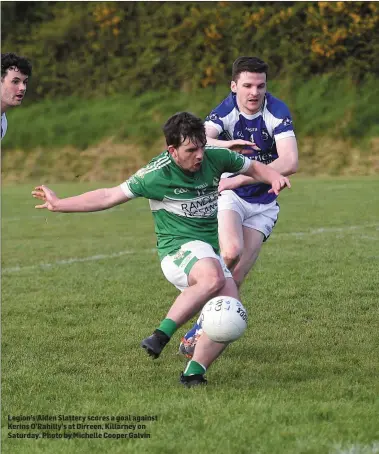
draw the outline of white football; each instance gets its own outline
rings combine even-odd
[[[201,313],[201,324],[204,331],[210,339],[216,342],[233,342],[242,336],[247,327],[247,312],[242,303],[233,297],[223,296],[218,296],[207,302]]]

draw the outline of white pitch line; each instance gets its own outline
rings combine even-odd
[[[46,221],[48,218],[42,215],[30,215],[32,216],[12,217],[6,217],[2,216],[2,222],[17,222],[21,221],[26,222],[31,219],[39,219],[42,221]],[[83,213],[74,213],[77,215],[81,215],[83,216],[105,214],[110,214],[114,212],[119,212],[125,209],[122,207],[115,207],[110,209],[93,212]],[[147,211],[152,211],[147,207],[140,207],[135,209],[136,212]],[[57,215],[61,217],[65,215],[64,213],[58,213]]]
[[[370,445],[355,444],[348,446],[344,447],[341,445],[336,445],[333,450],[329,453],[332,454],[379,454],[379,442],[374,442]]]
[[[38,219],[38,218],[42,219],[46,219],[46,218],[36,215],[32,215],[34,216],[22,217],[12,217],[8,218],[3,216],[2,218],[2,222],[10,222],[17,221],[15,222],[22,221],[26,221],[30,219]]]
[[[28,220],[35,219],[39,219],[46,222],[49,218],[49,217],[41,215],[30,215],[32,216],[12,217],[2,217],[2,222],[20,222],[18,221],[27,222]],[[112,209],[107,211],[105,210],[93,212],[85,213],[74,213],[78,216],[82,216],[84,215],[86,216],[90,215],[109,214],[117,211],[121,211],[121,208],[113,208]],[[56,214],[55,218],[59,217],[61,222],[63,217],[64,218],[68,219],[68,217],[66,217],[66,213],[60,213]]]
[[[80,258],[80,257],[61,260],[51,263],[43,263],[35,265],[25,266],[20,266],[5,268],[1,269],[3,273],[9,273],[18,272],[26,270],[41,269],[47,269],[55,266],[68,265],[75,263],[91,261],[95,261],[105,259],[110,259],[137,253],[137,251],[130,250],[126,250],[111,254],[101,254],[93,256],[86,257]],[[156,249],[150,249],[146,250],[138,251],[138,253],[143,252],[156,252]]]
[[[51,263],[43,263],[35,265],[25,266],[20,266],[5,268],[2,269],[3,274],[36,269],[43,269],[50,268],[54,266],[67,265],[80,262],[87,262],[99,260],[116,258],[124,255],[128,255],[143,252],[156,252],[156,249],[146,249],[139,251],[127,250],[112,254],[103,254],[87,257],[80,258],[78,257],[62,260]],[[369,227],[377,227],[379,230],[379,224],[364,224],[354,226],[323,228],[313,229],[309,231],[301,232],[277,233],[273,235],[273,238],[282,237],[305,237],[310,235],[314,235],[326,233],[338,233],[363,229]],[[378,240],[378,238],[360,235],[360,238],[374,240]]]
[[[297,237],[327,233],[341,233],[351,231],[368,228],[375,227],[379,230],[379,224],[375,223],[371,224],[366,224],[349,226],[339,227],[323,227],[302,232],[298,232],[278,233],[273,234],[273,238],[278,237],[294,236]]]

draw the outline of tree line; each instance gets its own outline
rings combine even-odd
[[[231,64],[239,55],[255,55],[267,61],[270,67],[269,78],[280,80],[299,78],[306,79],[318,74],[333,73],[349,77],[358,83],[368,77],[377,77],[379,73],[379,3],[373,2],[142,2],[2,2],[2,52],[12,51],[31,58],[34,74],[29,99],[73,95],[85,98],[126,92],[137,93],[164,88],[187,91],[197,88],[226,84],[230,79]]]

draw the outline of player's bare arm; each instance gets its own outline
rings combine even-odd
[[[276,160],[267,165],[284,176],[288,176],[296,173],[298,166],[298,151],[297,142],[295,137],[287,137],[276,142],[278,157]],[[242,186],[258,182],[253,178],[243,175],[238,175],[234,177],[221,180],[218,188],[219,192],[230,189],[235,189]]]
[[[290,188],[291,186],[290,182],[288,178],[282,175],[275,170],[257,161],[251,161],[250,166],[244,174],[254,178],[256,180],[270,185],[273,187],[267,192],[278,195],[280,191],[286,187]]]
[[[34,207],[38,209],[48,209],[49,211],[60,212],[91,212],[105,210],[126,202],[130,200],[128,197],[126,197],[120,186],[109,188],[104,188],[84,193],[80,195],[66,198],[59,198],[49,187],[42,185],[36,187],[34,191],[32,191],[32,196],[37,199],[42,200],[43,203]]]
[[[267,165],[284,176],[288,176],[296,173],[298,166],[298,149],[297,144],[296,137],[294,136],[281,139],[276,142],[276,146],[278,154],[278,158],[274,161]]]
[[[206,134],[207,140],[207,145],[217,146],[231,149],[236,152],[240,152],[244,155],[244,148],[249,154],[251,150],[245,147],[256,147],[255,143],[244,140],[239,139],[227,141],[219,140],[215,138],[218,137],[219,133],[217,129],[209,125],[205,125]],[[223,190],[234,189],[240,186],[245,185],[251,184],[255,182],[255,180],[245,175],[239,175],[232,178],[225,178],[221,180],[218,189],[219,192],[222,192]]]
[[[240,139],[231,140],[227,141],[217,139],[219,133],[217,129],[209,125],[205,125],[205,128],[207,140],[207,145],[215,146],[223,148],[227,148],[231,149],[236,152],[240,152],[243,153],[243,150],[247,147],[255,147],[255,144],[252,142]],[[250,152],[252,150],[246,150]]]
[[[241,186],[248,185],[253,183],[257,183],[255,179],[245,175],[238,175],[233,177],[227,178],[222,178],[219,183],[218,190],[219,194],[220,193],[225,190],[230,190],[235,189]]]

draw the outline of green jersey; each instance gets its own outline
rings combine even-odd
[[[242,173],[249,168],[251,161],[247,158],[228,149],[206,146],[201,167],[198,171],[191,173],[180,168],[175,162],[168,151],[163,152],[152,160],[120,186],[128,198],[142,197],[148,198],[154,218],[158,252],[161,261],[167,254],[173,254],[179,250],[182,245],[190,241],[199,240],[210,244],[218,254],[219,250],[217,224],[218,185],[222,172]]]

